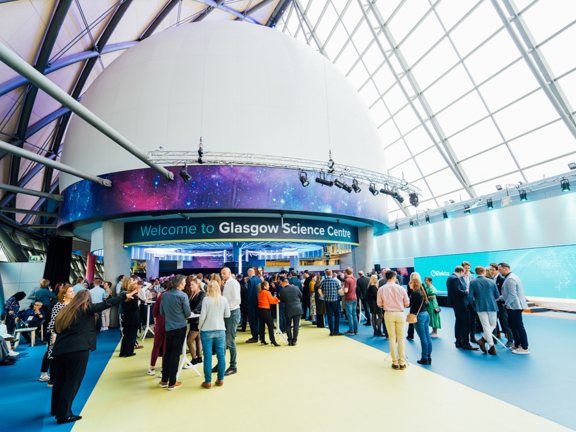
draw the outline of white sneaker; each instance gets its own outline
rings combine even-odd
[[[151,369],[149,368],[147,372],[148,375],[151,376],[155,376],[155,369]]]
[[[192,369],[194,366],[190,363],[186,363],[183,367],[183,369]]]
[[[43,376],[40,376],[39,381],[44,382],[46,382],[50,381],[50,377],[47,375]]]
[[[9,354],[9,356],[18,356],[19,354],[19,353],[14,351],[10,351]]]
[[[437,338],[439,337],[438,334],[432,333],[430,335],[431,338]]]
[[[526,349],[522,349],[524,348],[520,347],[517,349],[512,351],[513,353],[518,354],[530,354],[530,350],[528,348]]]

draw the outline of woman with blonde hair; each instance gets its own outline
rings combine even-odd
[[[200,336],[204,354],[204,371],[205,379],[201,386],[207,389],[211,388],[212,366],[212,353],[213,347],[215,347],[218,364],[218,371],[216,384],[222,387],[226,365],[225,352],[226,344],[225,325],[224,318],[229,318],[231,315],[228,302],[221,294],[219,281],[212,279],[208,285],[206,295],[202,302],[201,310],[198,327],[200,331]]]
[[[431,338],[428,329],[430,322],[430,317],[427,310],[428,304],[428,297],[420,279],[415,278],[411,280],[413,292],[410,298],[410,314],[416,315],[417,321],[414,326],[421,342],[421,359],[416,362],[422,365],[430,365],[432,360],[431,358],[432,346]]]
[[[410,299],[414,290],[413,285],[414,287],[414,281],[416,280],[420,282],[420,285],[422,285],[422,280],[420,274],[417,272],[412,272],[410,275],[410,279],[407,290],[408,296]],[[407,339],[411,341],[415,340],[414,339],[414,324],[409,324],[408,329]]]
[[[372,324],[374,331],[374,336],[384,336],[388,340],[388,336],[386,327],[383,323],[383,310],[379,307],[377,303],[378,283],[378,279],[377,275],[372,275],[370,280],[369,285],[367,292],[367,299],[369,304],[372,320]]]
[[[199,318],[190,318],[188,321],[190,325],[189,332],[187,338],[187,345],[192,357],[191,363],[195,365],[202,362],[202,347],[198,325],[199,325]],[[190,288],[191,292],[190,301],[190,310],[195,314],[199,314],[201,311],[203,299],[205,298],[206,294],[201,288],[198,280],[195,279],[190,281]]]
[[[58,372],[52,392],[51,412],[56,418],[58,424],[74,422],[82,418],[72,413],[71,407],[83,379],[88,361],[90,352],[96,350],[96,322],[94,315],[127,299],[132,299],[136,293],[135,291],[128,294],[123,293],[115,297],[96,304],[92,304],[90,292],[86,290],[80,290],[73,298],[68,305],[59,312],[55,321],[55,331],[57,335],[52,352]]]

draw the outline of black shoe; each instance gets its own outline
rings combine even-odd
[[[226,370],[224,375],[227,376],[234,374],[238,373],[236,368],[231,368],[231,367]]]
[[[329,336],[333,336],[334,335],[333,332],[330,332]]]
[[[461,348],[463,347],[462,343],[455,343],[455,347],[457,348]]]
[[[268,345],[268,343],[264,341],[261,341],[261,345]]]
[[[478,350],[478,347],[472,347],[474,346],[467,344],[469,345],[464,345],[463,344],[462,349],[469,350]]]
[[[367,323],[369,322],[362,324],[365,326],[371,326],[371,323]]]
[[[212,368],[212,373],[217,373],[218,371],[218,367],[217,365]]]
[[[81,418],[83,417],[74,415],[64,419],[57,419],[57,424],[62,424],[74,422],[83,419]]]
[[[428,359],[427,358],[423,358],[419,360],[418,359],[417,363],[423,365],[429,365]]]
[[[432,359],[430,355],[428,358],[428,364],[431,365],[432,363]]]
[[[479,342],[473,337],[471,337],[470,340],[471,343],[473,343],[477,344]]]
[[[133,353],[131,354],[123,356],[126,357],[124,358],[135,356],[136,354],[137,353]]]
[[[277,342],[273,341],[272,340],[271,344],[276,347],[280,346]]]
[[[194,358],[191,360],[191,364],[194,365],[198,364],[198,362],[197,358]]]
[[[343,336],[344,334],[339,332],[337,333],[332,334],[335,336]]]
[[[199,364],[203,362],[202,357],[198,357],[196,358],[197,364]]]
[[[414,341],[414,338],[412,337],[407,337],[407,340],[412,341]]]

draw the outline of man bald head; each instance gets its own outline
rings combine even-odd
[[[225,267],[224,267],[221,272],[222,279],[225,281],[227,281],[231,276],[231,271],[229,268]]]
[[[255,272],[253,268],[250,268],[250,270],[249,268],[247,272],[248,276],[249,277],[250,277],[254,276]]]

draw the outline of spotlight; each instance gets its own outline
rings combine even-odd
[[[417,194],[415,193],[411,193],[410,192],[409,197],[410,204],[416,207],[419,205],[419,198]]]
[[[527,201],[527,194],[526,190],[523,189],[519,191],[520,200],[523,201]]]
[[[393,198],[397,200],[399,203],[403,203],[404,202],[404,198],[396,191],[393,196]]]
[[[575,170],[576,168],[576,163],[572,162],[573,163],[569,163],[568,166],[570,170]]]
[[[464,213],[466,214],[470,214],[471,212],[470,206],[467,204],[465,204],[464,207]]]
[[[399,230],[398,220],[397,222],[396,220],[395,225],[395,230]]]
[[[307,173],[305,172],[300,172],[299,177],[301,183],[303,187],[307,187],[309,184],[309,182],[307,178]]]
[[[426,214],[425,217],[425,221],[426,223],[430,223],[430,218],[428,214]]]
[[[448,215],[446,211],[447,210],[443,210],[442,212],[443,216],[444,219],[448,219]]]
[[[319,183],[326,186],[332,187],[334,183],[330,180],[327,180],[321,173],[320,176],[321,177],[316,177],[315,181],[318,183]]]
[[[563,178],[560,183],[561,184],[562,192],[569,192],[570,190],[570,183],[568,179]]]
[[[200,137],[198,152],[199,157],[197,161],[199,165],[204,163],[203,156],[204,152],[203,151],[203,146],[202,137]]]
[[[180,175],[184,181],[184,183],[187,183],[192,178],[187,171],[187,167],[186,166],[180,170],[179,173]]]
[[[499,191],[502,191],[503,189],[504,188],[500,185],[496,185],[496,189]]]
[[[328,171],[331,175],[334,171],[334,166],[335,164],[333,160],[332,159],[331,150],[329,150],[329,158],[328,167]]]
[[[352,188],[346,183],[341,181],[338,179],[337,178],[334,182],[334,185],[339,188],[342,189],[343,189],[349,193],[353,192],[352,191]]]
[[[357,180],[355,179],[353,179],[352,183],[352,187],[355,193],[359,193],[361,192],[361,188],[360,188]]]
[[[389,195],[393,197],[394,195],[394,191],[391,190],[386,187],[383,188],[379,191],[383,194]]]
[[[376,187],[374,183],[370,183],[369,187],[369,191],[371,192],[373,196],[377,196],[379,193],[378,189],[376,189]]]
[[[487,201],[487,208],[489,209],[493,209],[493,202],[492,198],[488,198]]]
[[[409,224],[411,227],[415,226],[415,224],[413,220],[411,220],[410,219]]]

